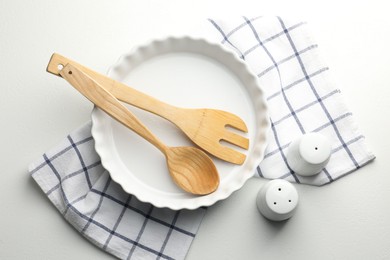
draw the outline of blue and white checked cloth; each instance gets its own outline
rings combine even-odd
[[[99,157],[94,149],[94,141],[91,135],[91,123],[89,122],[72,133],[56,147],[43,155],[39,160],[30,165],[29,169],[32,176],[48,197],[61,213],[65,219],[71,223],[79,232],[97,246],[121,259],[184,259],[186,254],[207,209],[203,208],[193,211],[187,210],[175,211],[167,209],[156,208],[149,204],[141,202],[135,197],[124,192],[120,186],[111,180],[108,173],[102,166]]]
[[[272,127],[265,158],[257,169],[257,175],[266,178],[282,178],[295,182],[319,185],[331,182],[363,166],[375,158],[365,147],[364,138],[357,130],[351,114],[345,107],[340,98],[340,92],[330,78],[328,68],[319,60],[317,46],[305,31],[305,23],[291,23],[276,17],[263,17],[249,18],[241,17],[227,20],[209,20],[215,29],[214,37],[235,50],[240,57],[244,59],[258,76],[268,98]],[[123,259],[184,259],[206,211],[203,207],[193,211],[186,210],[176,211],[156,208],[149,204],[140,202],[135,197],[124,192],[121,187],[112,181],[107,171],[102,167],[100,159],[94,149],[94,141],[91,135],[91,123],[89,122],[69,135],[58,145],[29,166],[30,174],[67,221],[86,238],[99,247],[117,257]],[[286,163],[285,152],[290,142],[299,135],[312,131],[321,133],[329,137],[333,142],[333,148],[331,160],[325,170],[315,177],[309,178],[298,177],[291,171]]]
[[[320,60],[318,46],[313,40],[308,32],[306,23],[283,20],[279,17],[264,17],[251,18],[244,17],[230,18],[226,20],[209,20],[218,33],[222,44],[233,49],[240,57],[244,59],[258,77],[267,98],[271,123],[271,131],[265,153],[265,157],[257,169],[256,175],[262,177],[270,179],[285,179],[291,182],[319,185],[327,184],[358,169],[376,158],[366,147],[364,136],[359,133],[351,113],[344,105],[340,91],[330,75],[329,68]],[[318,132],[329,138],[332,143],[332,153],[331,158],[325,169],[319,174],[313,177],[305,177],[297,176],[289,167],[286,161],[286,151],[291,141],[305,133]]]

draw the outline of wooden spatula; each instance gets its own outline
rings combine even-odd
[[[47,68],[47,71],[55,75],[60,76],[60,71],[63,66],[70,64],[86,74],[101,85],[109,92],[118,99],[122,101],[165,118],[174,124],[179,128],[196,144],[203,149],[215,156],[221,159],[232,163],[242,165],[246,158],[246,155],[236,150],[221,144],[221,139],[244,149],[249,149],[249,139],[243,136],[228,130],[226,125],[246,133],[248,131],[246,125],[242,119],[235,115],[225,111],[213,109],[193,109],[181,108],[173,106],[158,100],[141,92],[81,65],[65,57],[55,53],[51,58]]]

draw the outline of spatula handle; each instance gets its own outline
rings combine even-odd
[[[60,72],[63,66],[67,64],[71,64],[78,69],[86,74],[100,84],[109,92],[119,100],[137,107],[160,116],[172,122],[174,117],[179,112],[177,108],[173,106],[163,102],[143,93],[120,82],[110,78],[82,65],[59,54],[54,53],[51,58],[47,67],[47,71],[57,76],[61,76]]]
[[[67,64],[60,70],[59,74],[65,79],[82,94],[98,107],[115,119],[138,134],[161,150],[165,155],[166,146],[155,136],[154,136],[146,126],[136,118],[136,116],[132,113],[104,88],[91,78],[80,70],[71,64]]]

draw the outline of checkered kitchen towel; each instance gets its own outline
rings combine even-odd
[[[322,185],[333,181],[363,166],[375,158],[373,154],[367,149],[364,138],[359,132],[353,119],[352,114],[345,106],[336,83],[332,80],[328,67],[321,61],[318,51],[318,46],[313,40],[308,32],[306,23],[284,20],[279,17],[265,17],[252,18],[244,17],[229,18],[224,20],[208,19],[216,31],[222,44],[233,49],[251,68],[257,75],[268,101],[272,132],[269,136],[268,145],[264,159],[257,169],[257,175],[269,179],[281,178],[293,182],[315,185]],[[326,168],[319,174],[313,177],[305,177],[297,176],[289,167],[286,162],[286,151],[291,141],[301,135],[310,132],[318,132],[326,136],[331,140],[333,148],[331,158]]]
[[[363,136],[358,133],[350,112],[345,108],[341,100],[339,91],[329,77],[328,68],[318,59],[317,46],[306,33],[304,23],[290,23],[275,17],[264,17],[250,18],[241,17],[225,20],[210,20],[210,25],[216,28],[213,38],[220,39],[223,44],[233,48],[252,68],[257,74],[268,98],[272,127],[265,158],[257,170],[258,175],[267,178],[284,178],[291,181],[321,185],[332,181],[368,163],[374,156],[366,149]],[[29,167],[30,174],[67,221],[71,223],[79,232],[97,246],[121,259],[183,259],[187,252],[205,213],[204,207],[193,211],[184,210],[178,211],[156,208],[149,204],[138,201],[135,197],[125,193],[122,188],[111,180],[108,173],[101,165],[100,159],[94,149],[94,141],[91,135],[91,124],[88,123],[69,135],[57,146],[46,153]],[[303,133],[312,131],[324,133],[334,142],[332,158],[327,167],[321,174],[313,178],[296,177],[286,165],[285,152],[291,140]]]
[[[120,186],[111,180],[108,173],[102,166],[99,157],[94,149],[94,141],[91,135],[91,124],[90,122],[68,135],[58,146],[46,153],[38,160],[30,165],[29,169],[30,173],[46,195],[62,214],[64,218],[68,221],[84,236],[97,246],[121,259],[184,259],[187,252],[205,213],[206,209],[202,208],[193,211],[187,210],[175,211],[167,209],[156,208],[149,204],[138,201],[137,198],[124,192]]]

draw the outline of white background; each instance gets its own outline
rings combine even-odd
[[[153,37],[175,33],[200,33],[200,26],[207,17],[228,17],[232,15],[269,15],[292,16],[310,22],[323,57],[338,80],[346,101],[369,145],[377,157],[374,162],[352,174],[324,187],[296,185],[300,196],[300,205],[293,218],[282,224],[270,223],[260,216],[255,205],[255,196],[265,180],[252,178],[243,188],[228,199],[209,208],[187,256],[187,260],[206,259],[390,259],[390,173],[387,165],[390,149],[389,135],[390,61],[390,18],[386,1],[257,1],[242,0],[238,1],[176,0],[169,1],[153,0],[132,1],[72,0],[65,1],[51,0],[24,1],[20,0],[0,0],[0,228],[0,259],[109,259],[113,258],[88,242],[64,220],[27,173],[27,165],[61,140],[70,132],[89,119],[92,106],[85,98],[45,71],[50,55],[55,51],[92,65],[95,70],[103,72],[123,53],[129,51],[131,47]]]

